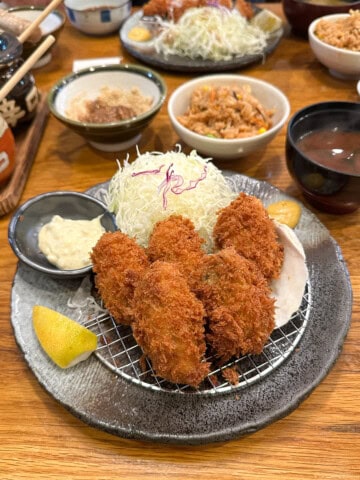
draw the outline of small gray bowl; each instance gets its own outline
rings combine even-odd
[[[39,250],[38,243],[38,234],[42,226],[50,221],[54,215],[59,215],[65,218],[76,220],[90,220],[102,214],[101,224],[106,231],[114,231],[117,229],[113,215],[108,212],[105,205],[100,201],[86,194],[77,192],[63,191],[56,191],[39,195],[25,202],[14,214],[10,221],[8,229],[8,239],[11,247],[19,260],[36,270],[56,278],[65,279],[81,277],[92,271],[92,264],[83,268],[74,270],[62,270],[48,262],[44,254]]]
[[[51,112],[55,117],[69,128],[86,139],[95,148],[105,151],[118,151],[125,150],[139,141],[142,132],[149,124],[159,111],[165,101],[167,90],[164,80],[156,72],[140,66],[127,64],[117,65],[104,65],[86,68],[63,78],[53,86],[48,95],[48,104]],[[124,120],[107,123],[88,123],[71,119],[67,113],[73,100],[83,94],[88,98],[96,99],[103,87],[120,90],[124,89],[128,90],[132,87],[137,87],[142,94],[153,98],[153,103],[149,110],[137,116]]]

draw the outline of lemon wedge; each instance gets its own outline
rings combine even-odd
[[[42,347],[52,361],[62,368],[68,368],[75,365],[80,362],[86,360],[97,347],[97,336],[88,329],[69,318],[47,307],[37,305],[33,307],[33,326],[37,337]]]
[[[267,33],[271,33],[277,30],[282,26],[282,19],[272,12],[268,10],[264,9],[254,16],[250,21],[251,24],[258,27],[262,30]]]
[[[301,213],[301,206],[297,202],[290,200],[282,200],[271,204],[267,207],[267,211],[269,215],[269,217],[275,220],[281,224],[284,224],[291,228],[295,228],[300,219]]]

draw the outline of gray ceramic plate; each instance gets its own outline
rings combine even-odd
[[[34,304],[41,304],[70,315],[67,302],[79,285],[78,280],[66,281],[52,279],[31,269],[25,265],[19,264],[14,281],[11,300],[12,310],[11,319],[16,339],[26,361],[42,386],[58,401],[78,418],[95,427],[122,437],[177,444],[202,444],[233,439],[252,433],[287,415],[295,409],[327,375],[339,355],[350,324],[352,303],[352,293],[348,272],[339,247],[326,229],[313,214],[303,207],[302,217],[296,231],[305,249],[309,269],[312,302],[307,326],[296,350],[276,369],[263,379],[242,390],[216,395],[197,395],[149,390],[126,380],[109,369],[95,356],[69,370],[60,370],[50,361],[39,347],[31,325],[31,312]],[[267,204],[288,197],[271,185],[237,174],[230,174],[228,178],[234,189],[258,196]],[[92,188],[89,193],[99,196],[106,186],[105,184]]]
[[[129,40],[128,35],[131,29],[139,24],[143,15],[142,9],[129,17],[122,26],[120,32],[120,38],[123,46],[131,55],[146,64],[169,71],[190,72],[203,72],[210,73],[228,71],[238,69],[262,61],[276,48],[282,37],[284,32],[282,27],[278,29],[269,36],[267,43],[263,51],[257,54],[235,57],[230,60],[216,62],[208,60],[198,59],[193,59],[176,55],[171,55],[167,56],[157,53],[153,47],[151,42],[136,42]],[[254,5],[253,9],[258,13],[262,10]]]

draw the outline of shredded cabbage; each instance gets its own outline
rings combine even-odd
[[[266,45],[268,34],[256,25],[252,25],[238,10],[230,10],[219,7],[203,7],[201,8],[190,8],[182,15],[178,22],[160,20],[162,30],[155,40],[154,46],[157,52],[166,56],[171,55],[185,56],[194,59],[198,58],[215,61],[222,61],[246,55],[262,53]]]
[[[207,159],[203,159],[194,151],[187,155],[179,150],[165,153],[155,152],[148,152],[139,156],[132,164],[126,159],[122,168],[119,164],[119,169],[110,181],[107,203],[108,210],[116,214],[116,222],[119,229],[131,237],[136,239],[139,244],[146,247],[151,233],[156,222],[174,214],[182,215],[192,220],[196,229],[201,237],[205,239],[205,249],[210,252],[213,247],[212,232],[218,210],[228,205],[236,196],[227,183],[220,170]],[[164,180],[167,186],[165,202],[164,199]],[[179,177],[182,185],[179,189]]]

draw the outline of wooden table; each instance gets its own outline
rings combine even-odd
[[[138,479],[143,478],[170,479],[256,479],[354,479],[360,476],[360,387],[359,376],[360,362],[359,349],[360,339],[359,212],[344,216],[338,216],[315,212],[339,244],[350,273],[354,296],[352,323],[340,357],[331,372],[300,407],[287,417],[250,436],[226,443],[192,447],[167,446],[122,439],[87,426],[69,413],[43,390],[26,364],[14,338],[10,320],[10,293],[17,262],[7,242],[7,230],[10,214],[0,218],[0,385],[0,478],[4,480],[25,479]],[[45,191],[64,189],[82,191],[97,183],[108,180],[117,170],[116,158],[123,159],[126,153],[114,154],[97,152],[53,118],[49,119],[20,203]],[[264,63],[245,68],[241,73],[269,81],[281,89],[289,97],[292,113],[304,106],[322,100],[339,100],[358,101],[355,81],[343,81],[333,78],[315,59],[306,41],[295,37],[287,32],[277,49]],[[82,59],[109,56],[122,56],[124,61],[137,63],[122,51],[117,34],[106,38],[86,37],[67,24],[62,33],[51,64],[34,72],[38,86],[45,92],[62,76],[70,72],[74,58]],[[302,199],[286,169],[284,153],[285,128],[264,151],[233,163],[222,163],[217,166],[232,169],[249,176],[268,181],[296,198]],[[144,134],[139,145],[140,150],[170,151],[179,140],[170,125],[165,104],[153,124]],[[191,76],[162,72],[170,92],[187,79]],[[281,6],[274,4],[268,7],[281,14]],[[130,158],[135,158],[135,148],[130,148]]]

